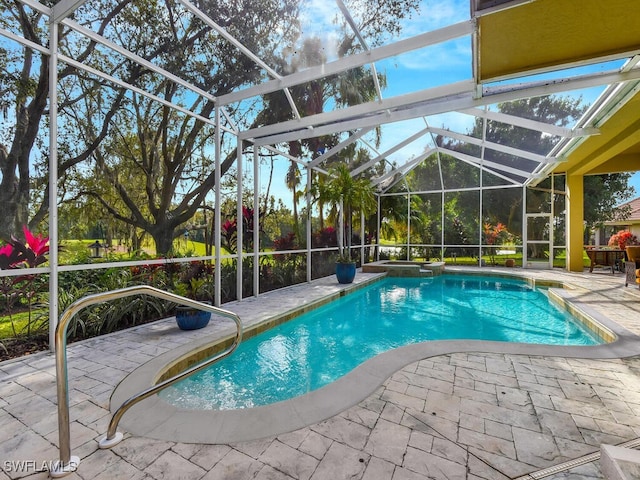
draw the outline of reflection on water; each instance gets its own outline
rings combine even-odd
[[[516,280],[444,275],[431,278],[388,278],[303,315],[262,334],[244,341],[233,355],[201,372],[164,391],[161,396],[171,403],[184,408],[203,409],[236,409],[268,404],[298,396],[328,384],[379,353],[411,343],[443,339],[472,339],[562,345],[593,345],[599,342],[567,314],[549,303],[544,293]]]

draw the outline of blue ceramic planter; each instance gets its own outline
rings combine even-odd
[[[336,276],[339,283],[343,284],[347,284],[352,283],[355,277],[356,273],[356,262],[352,263],[336,263]]]
[[[178,307],[176,313],[176,320],[178,327],[182,330],[193,330],[203,328],[208,325],[211,317],[211,313],[207,311],[198,310],[188,307]]]

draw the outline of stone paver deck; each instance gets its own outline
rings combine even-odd
[[[533,473],[599,451],[601,443],[617,445],[640,437],[640,340],[634,353],[634,339],[600,357],[563,355],[563,347],[525,354],[506,347],[502,352],[484,349],[481,342],[451,353],[437,353],[400,367],[371,394],[334,415],[306,427],[256,440],[213,444],[186,443],[129,434],[123,418],[124,441],[110,450],[98,450],[97,440],[105,434],[110,417],[109,402],[113,390],[129,373],[160,355],[193,342],[205,334],[220,335],[225,328],[215,324],[196,332],[179,332],[170,319],[68,346],[72,454],[81,457],[79,468],[66,479],[225,479],[402,480],[425,479],[499,480],[512,478],[603,479],[597,459],[540,478]],[[59,457],[54,356],[44,353],[0,364],[0,480],[22,478],[47,479],[46,463]],[[597,273],[572,274],[560,271],[528,271],[519,272],[538,279],[560,280],[575,286],[563,294],[636,334],[640,334],[640,293],[624,286],[623,274]],[[224,306],[239,313],[247,324],[254,324],[279,311],[285,311],[341,289],[332,279],[325,279]],[[360,273],[357,280],[365,281],[369,275]]]

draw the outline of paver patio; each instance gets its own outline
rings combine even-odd
[[[402,480],[425,479],[532,479],[528,474],[599,451],[600,443],[617,444],[640,438],[640,356],[627,358],[572,358],[480,350],[437,354],[409,364],[392,374],[373,394],[328,419],[297,430],[256,440],[217,445],[182,443],[129,434],[123,419],[124,441],[110,450],[99,450],[96,440],[104,436],[110,416],[109,399],[115,387],[132,371],[162,353],[194,341],[204,332],[181,332],[170,319],[68,346],[72,454],[81,457],[79,468],[66,479],[329,479]],[[54,357],[47,352],[0,364],[0,479],[47,478],[46,462],[59,458]],[[624,276],[599,273],[572,274],[560,271],[528,271],[520,272],[541,279],[550,278],[570,283],[577,288],[564,293],[636,334],[640,334],[640,291],[623,287]],[[245,322],[256,323],[277,309],[285,310],[340,288],[333,279],[325,279],[224,306],[239,313]],[[556,479],[603,479],[597,459],[544,477]],[[205,333],[219,334],[214,324]],[[368,275],[358,274],[362,282]]]

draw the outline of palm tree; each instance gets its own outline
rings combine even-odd
[[[351,241],[351,221],[354,213],[361,212],[366,215],[374,212],[377,208],[374,192],[374,188],[369,179],[361,177],[354,179],[346,163],[341,162],[332,166],[329,170],[329,178],[326,183],[326,199],[339,209],[339,218],[340,222],[338,239],[339,251],[339,262],[352,262],[350,255]]]
[[[295,161],[291,161],[285,177],[285,182],[288,189],[292,191],[293,197],[293,209],[294,231],[295,235],[298,240],[300,235],[299,228],[298,210],[297,207],[301,192],[298,191],[301,181],[301,174],[298,165]]]

